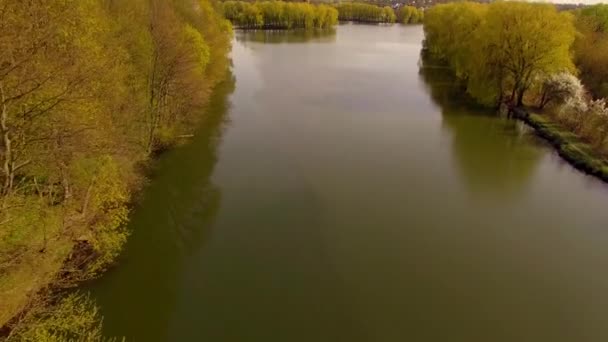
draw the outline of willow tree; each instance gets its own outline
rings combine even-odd
[[[383,22],[389,23],[393,23],[396,22],[397,17],[394,10],[389,6],[384,6],[383,9],[382,18]]]
[[[353,2],[349,3],[342,3],[337,5],[336,7],[339,13],[339,19],[345,21],[368,22],[380,23],[383,22],[392,22],[389,20],[393,20],[393,16],[386,13],[384,8],[371,4],[359,2]]]
[[[560,13],[551,4],[535,4],[519,2],[497,2],[487,5],[463,2],[435,6],[427,11],[424,26],[426,38],[426,48],[434,55],[449,64],[458,77],[466,81],[468,92],[480,102],[491,105],[501,101],[506,97],[519,105],[523,104],[525,94],[536,82],[553,73],[573,71],[574,67],[570,55],[570,47],[574,41],[575,33],[572,17],[569,13]]]
[[[397,21],[404,24],[413,24],[420,23],[424,17],[424,12],[420,9],[413,6],[401,6],[397,11]]]
[[[471,52],[473,65],[478,66],[471,68],[469,80],[469,91],[472,95],[485,102],[500,100],[504,93],[518,105],[522,105],[526,93],[541,76],[561,72],[575,70],[570,55],[570,48],[574,40],[576,31],[573,24],[573,17],[569,13],[559,12],[552,4],[537,4],[518,2],[496,2],[489,5],[487,14],[476,32]]]
[[[328,5],[277,1],[264,1],[252,3],[240,1],[225,1],[222,6],[226,17],[236,25],[243,28],[289,29],[293,28],[320,29],[325,29],[330,28],[336,25],[338,21],[338,11],[334,8]]]
[[[453,3],[438,5],[428,10],[425,18],[424,29],[426,38],[425,43],[426,47],[437,57],[447,62],[457,75],[462,78],[467,78],[472,69],[478,68],[478,65],[471,63],[472,52],[476,45],[475,36],[479,27],[486,16],[488,6],[476,3],[468,2],[461,2],[457,3]]]

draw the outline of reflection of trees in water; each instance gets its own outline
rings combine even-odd
[[[226,81],[217,86],[206,109],[203,120],[192,141],[188,144],[167,153],[158,160],[149,184],[144,191],[142,201],[135,208],[129,224],[134,235],[129,239],[125,252],[125,258],[117,268],[103,277],[91,289],[104,316],[104,327],[108,335],[147,340],[168,340],[167,332],[179,291],[183,258],[201,248],[220,207],[220,190],[210,181],[217,159],[217,149],[220,142],[229,105],[228,98],[235,88],[235,80],[231,72]],[[128,336],[132,332],[137,332],[143,336]]]
[[[432,99],[441,109],[444,127],[448,128],[453,134],[453,152],[464,180],[471,191],[475,193],[490,193],[496,197],[515,194],[526,187],[532,176],[541,156],[541,151],[525,141],[529,136],[525,134],[526,128],[517,121],[497,118],[495,111],[476,106],[466,95],[463,88],[447,68],[423,56],[421,59],[420,76],[424,82]]]
[[[266,43],[273,43],[277,44],[284,43],[304,43],[315,40],[315,42],[328,43],[334,42],[336,38],[336,29],[328,29],[326,30],[237,30],[236,35],[236,40],[245,44],[249,42]]]

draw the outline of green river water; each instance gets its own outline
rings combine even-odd
[[[444,68],[422,66],[420,55],[423,34],[421,26],[381,26],[340,24],[335,33],[269,32],[236,32],[232,55],[234,80],[217,89],[204,123],[190,143],[163,155],[129,222],[133,233],[118,266],[89,287],[101,309],[107,336],[125,336],[129,341],[284,342],[391,342],[395,341],[496,342],[608,342],[608,186],[574,170],[523,125],[468,106],[453,89],[450,75]]]

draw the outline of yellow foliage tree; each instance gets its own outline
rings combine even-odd
[[[564,71],[573,71],[574,67],[569,53],[576,33],[570,13],[558,12],[554,5],[517,2],[497,2],[487,5],[463,2],[435,6],[429,10],[425,17],[424,26],[426,37],[426,47],[432,54],[446,61],[460,78],[466,81],[468,93],[484,104],[495,104],[505,97],[517,104],[522,105],[526,93],[540,80],[541,76]]]

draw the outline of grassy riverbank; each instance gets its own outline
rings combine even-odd
[[[603,156],[589,144],[585,142],[578,136],[554,121],[545,115],[527,111],[522,109],[517,109],[515,112],[515,117],[519,118],[535,129],[536,133],[550,143],[557,150],[558,154],[576,168],[586,173],[597,177],[608,182],[608,160]]]
[[[590,7],[588,11],[571,13],[558,11],[553,5],[521,2],[496,2],[488,4],[461,2],[435,6],[427,11],[424,22],[425,38],[425,47],[429,53],[449,66],[464,86],[464,90],[477,102],[490,107],[527,108],[535,107],[544,114],[526,114],[517,110],[518,116],[536,129],[539,134],[551,142],[563,157],[579,169],[606,180],[607,170],[605,157],[608,153],[608,107],[605,99],[594,98],[582,82],[576,77],[578,67],[584,70],[591,60],[573,59],[571,50],[581,51],[580,39],[593,40],[603,38],[596,35],[596,31],[603,32],[605,16],[593,14],[604,13],[605,7],[598,5]]]

